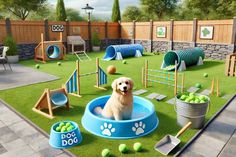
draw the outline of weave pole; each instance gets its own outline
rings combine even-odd
[[[145,64],[143,69],[142,67],[142,83],[146,89],[147,87],[148,89],[148,82],[153,82],[170,86],[173,86],[174,88],[174,94],[175,96],[178,92],[178,88],[180,88],[181,92],[184,92],[184,87],[185,77],[183,73],[181,75],[181,84],[182,85],[178,86],[178,76],[179,74],[177,68],[177,64],[176,64],[174,73],[170,72],[167,72],[162,70],[152,69],[148,69],[149,65],[148,66],[148,62],[146,59]],[[149,74],[149,71],[157,73],[158,74]],[[154,78],[156,79],[150,79],[149,76],[152,78]],[[157,78],[162,79],[161,81],[157,79]],[[167,81],[162,81],[165,80]]]

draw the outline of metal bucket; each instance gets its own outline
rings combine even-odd
[[[205,96],[207,97],[209,101],[205,103],[188,103],[181,100],[176,97],[175,112],[176,110],[177,116],[177,121],[178,125],[183,126],[187,123],[190,122],[192,122],[191,128],[194,129],[199,129],[203,127],[205,119],[205,115],[208,113],[210,105],[210,101],[209,97]]]

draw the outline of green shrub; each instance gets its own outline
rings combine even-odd
[[[8,46],[9,48],[8,52],[7,50],[7,55],[10,56],[18,55],[17,49],[17,45],[13,37],[11,36],[7,36],[4,41],[3,44],[4,42],[4,46]]]
[[[101,45],[101,41],[97,32],[94,32],[92,35],[92,45],[95,46],[100,46]]]

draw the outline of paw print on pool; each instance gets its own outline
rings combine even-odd
[[[102,132],[102,134],[107,136],[111,136],[113,132],[114,133],[115,132],[115,128],[112,127],[112,124],[110,124],[104,123],[104,124],[100,126],[100,128]]]
[[[145,125],[141,120],[138,124],[138,122],[134,124],[134,127],[132,127],[133,133],[134,131],[136,135],[140,135],[140,134],[144,133]]]

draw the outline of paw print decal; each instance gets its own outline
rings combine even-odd
[[[104,123],[104,124],[100,126],[100,128],[102,132],[102,134],[107,136],[111,136],[113,132],[114,133],[115,132],[115,128],[112,127],[112,124],[110,124]]]
[[[135,132],[136,135],[140,135],[140,134],[144,133],[145,125],[141,120],[138,124],[138,122],[134,124],[134,127],[132,127],[132,131]]]

